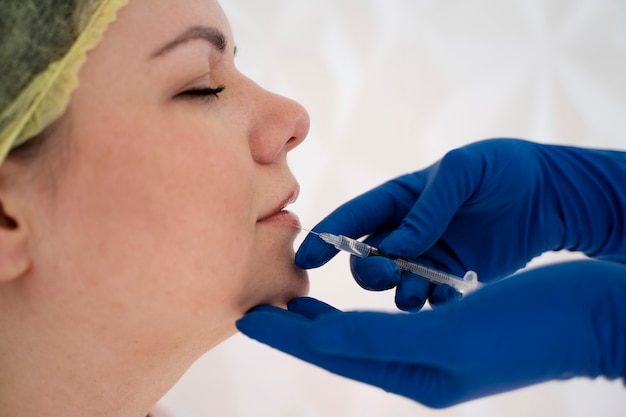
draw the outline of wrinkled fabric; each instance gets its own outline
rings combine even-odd
[[[129,0],[3,0],[0,4],[0,87],[0,163],[5,159],[10,150],[22,144],[40,133],[63,114],[68,104],[71,94],[78,85],[78,73],[86,58],[87,52],[97,45],[109,24],[114,20],[117,12]]]

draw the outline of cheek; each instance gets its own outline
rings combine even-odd
[[[162,131],[130,132],[108,136],[93,132],[84,132],[83,137],[89,137],[73,155],[59,183],[56,216],[49,240],[56,243],[50,250],[49,262],[55,266],[60,274],[81,281],[82,298],[94,308],[109,309],[112,304],[130,325],[134,316],[141,323],[149,323],[168,328],[187,328],[210,322],[217,327],[225,319],[233,320],[233,300],[247,271],[245,262],[251,250],[256,219],[254,168],[244,141],[231,135],[200,138],[195,132],[179,131],[166,136]],[[110,144],[113,137],[118,143]]]
[[[188,281],[189,288],[206,289],[211,294],[203,294],[204,298],[210,296],[206,301],[219,300],[228,296],[228,283],[242,274],[243,267],[239,261],[240,255],[245,258],[251,247],[252,228],[256,219],[253,200],[254,190],[252,167],[245,156],[250,154],[235,147],[212,148],[210,155],[198,157],[198,150],[191,149],[168,153],[166,174],[156,181],[148,179],[153,184],[154,194],[150,192],[148,205],[157,208],[150,215],[155,225],[159,225],[160,230],[157,236],[148,236],[148,241],[167,239],[162,251],[170,254],[181,281]]]

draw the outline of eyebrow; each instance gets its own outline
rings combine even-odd
[[[225,51],[227,44],[226,36],[217,28],[202,26],[193,26],[188,29],[177,37],[160,48],[150,56],[154,58],[164,55],[179,46],[193,40],[202,39],[207,41],[210,43],[221,53]]]

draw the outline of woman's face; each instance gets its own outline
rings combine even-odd
[[[234,332],[234,321],[248,309],[260,303],[281,304],[308,291],[308,276],[294,266],[292,245],[297,232],[297,218],[282,209],[297,197],[298,186],[287,165],[286,155],[307,136],[309,117],[299,104],[264,90],[236,70],[234,62],[235,46],[229,24],[216,0],[131,0],[108,29],[102,42],[92,51],[80,73],[80,85],[72,97],[68,112],[50,139],[51,152],[57,152],[45,174],[47,184],[40,195],[34,245],[38,268],[49,278],[45,290],[58,299],[63,312],[74,314],[113,337],[122,331],[144,344],[157,340],[179,344],[192,337],[205,350]]]

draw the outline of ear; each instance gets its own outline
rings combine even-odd
[[[21,276],[29,269],[31,262],[30,254],[28,248],[27,234],[25,228],[25,223],[13,208],[12,199],[13,190],[8,190],[3,181],[0,180],[0,283],[16,279]]]

